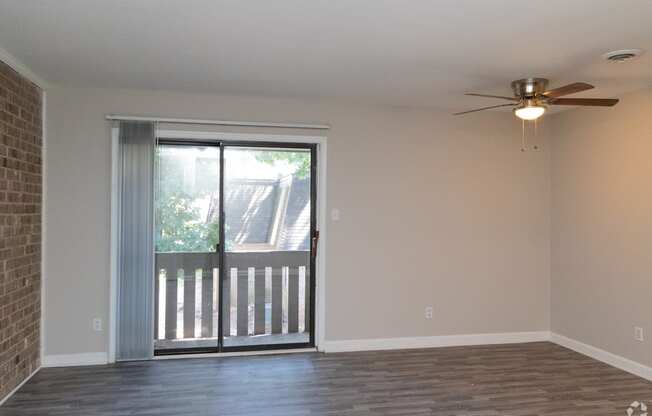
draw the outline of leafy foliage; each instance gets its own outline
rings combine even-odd
[[[292,170],[292,174],[301,179],[307,178],[310,174],[310,153],[303,151],[266,151],[262,152],[256,152],[256,159],[261,162],[273,165],[280,162],[288,165]]]
[[[191,151],[179,148],[159,148],[158,153],[158,161],[159,183],[155,209],[156,217],[156,231],[155,248],[157,252],[208,252],[215,251],[215,247],[219,240],[219,223],[216,213],[218,181],[216,159],[210,155],[195,159],[194,173],[192,177],[183,169],[188,162],[184,161],[183,152]],[[198,202],[209,203],[209,208],[203,216]]]

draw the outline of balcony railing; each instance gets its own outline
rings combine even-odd
[[[225,337],[246,337],[260,335],[298,334],[310,331],[310,251],[274,251],[270,252],[225,252],[226,277],[223,286],[223,312],[218,312],[219,253],[156,253],[156,277],[155,338],[159,344],[175,348],[175,341],[209,340],[217,337],[218,319],[223,319],[223,332]]]

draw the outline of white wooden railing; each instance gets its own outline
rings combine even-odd
[[[217,322],[223,316],[223,332],[225,337],[270,334],[283,334],[308,332],[310,323],[310,251],[275,251],[271,252],[225,252],[225,267],[227,272],[225,277],[222,315],[218,310],[218,297],[219,257],[217,253],[155,253],[156,277],[155,338],[159,340],[171,340],[213,338],[217,337]]]

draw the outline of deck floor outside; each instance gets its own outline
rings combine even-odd
[[[257,345],[261,346],[265,345],[286,344],[302,344],[310,342],[310,333],[269,334],[252,336],[232,336],[223,338],[225,347],[237,347]],[[183,339],[167,340],[155,340],[155,347],[157,351],[198,348],[196,349],[209,348],[213,348],[217,346],[217,337],[212,338]]]

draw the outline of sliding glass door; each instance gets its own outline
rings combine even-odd
[[[155,354],[288,348],[314,346],[314,255],[317,234],[315,230],[315,146],[302,144],[193,142],[186,140],[160,142],[157,148],[155,189]]]
[[[219,251],[219,183],[220,146],[214,145],[169,142],[158,144],[156,154],[155,195],[154,215],[155,219],[155,337],[154,344],[156,352],[179,351],[198,349],[212,349],[217,345],[218,333]]]
[[[223,301],[222,315],[223,343],[225,349],[254,349],[262,347],[275,348],[281,346],[308,345],[312,343],[312,322],[313,274],[311,248],[311,240],[314,235],[312,149],[299,147],[253,146],[245,144],[240,146],[226,145],[224,152],[224,258],[225,272],[222,277]]]

